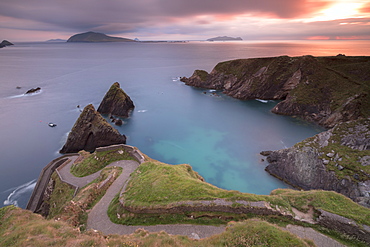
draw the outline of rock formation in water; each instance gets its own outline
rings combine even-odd
[[[107,146],[115,144],[126,144],[126,137],[122,135],[114,128],[96,111],[92,104],[86,106],[74,125],[63,148],[60,151],[60,153],[72,153],[77,152],[81,150],[85,150],[90,152],[94,151],[98,147]]]
[[[110,114],[118,117],[122,117],[126,118],[129,117],[130,112],[134,109],[134,105],[133,102],[127,94],[120,88],[120,84],[116,81],[110,88],[104,97],[97,110],[99,112],[102,114]]]
[[[181,78],[187,85],[204,88],[222,90],[226,94],[235,98],[245,100],[251,99],[282,100],[271,111],[277,114],[300,116],[306,120],[317,123],[325,127],[332,127],[337,123],[370,116],[370,90],[368,86],[370,82],[370,57],[350,57],[341,55],[333,57],[315,57],[311,56],[293,57],[284,56],[280,57],[263,58],[241,59],[218,63],[211,73],[201,70],[196,70],[190,78]]]
[[[267,153],[267,159],[270,164],[266,167],[266,171],[284,181],[300,189],[315,189],[332,190],[347,196],[362,205],[370,207],[370,119],[361,119],[337,124],[334,128],[316,135],[303,141],[290,148]]]
[[[42,88],[38,87],[36,88],[32,88],[28,90],[25,94],[30,94],[39,92],[41,89]]]
[[[102,33],[92,32],[85,32],[87,33],[82,33],[71,36],[67,41],[68,42],[135,42],[134,40],[125,38],[118,37],[114,37],[106,35]]]
[[[0,48],[5,48],[3,47],[14,45],[14,44],[6,40],[3,40],[0,44]]]

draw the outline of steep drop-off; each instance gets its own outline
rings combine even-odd
[[[119,117],[129,117],[129,113],[134,109],[134,105],[133,102],[127,94],[120,88],[120,84],[116,81],[110,88],[104,97],[97,110],[99,112],[102,114],[110,114]]]
[[[93,151],[98,147],[106,146],[116,144],[126,144],[126,137],[122,135],[114,128],[96,111],[92,104],[86,106],[74,125],[63,148],[60,151],[60,153],[72,153],[80,151],[80,150]]]
[[[264,58],[241,59],[223,62],[216,65],[211,73],[201,70],[196,70],[190,78],[184,77],[180,79],[188,85],[197,87],[221,90],[226,94],[232,97],[243,100],[253,99],[276,100],[282,100],[271,111],[277,114],[300,116],[306,120],[317,123],[325,127],[332,127],[337,123],[370,116],[370,57],[349,57],[340,55],[333,57],[315,57],[311,56],[291,57],[287,56]]]
[[[370,207],[370,119],[361,119],[338,124],[333,128],[305,140],[290,148],[276,151],[269,152],[267,159],[270,164],[266,167],[266,171],[294,186],[303,189],[317,189],[332,190],[347,196],[360,204],[364,206]]]

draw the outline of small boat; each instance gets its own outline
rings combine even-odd
[[[58,126],[54,123],[49,123],[48,125],[51,127],[55,127]]]

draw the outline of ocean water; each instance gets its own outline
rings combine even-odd
[[[128,137],[127,143],[137,147],[144,153],[155,159],[172,164],[188,163],[209,182],[222,188],[257,194],[268,194],[274,189],[287,187],[287,185],[264,172],[266,164],[258,153],[263,150],[274,150],[288,147],[323,130],[319,127],[291,117],[274,115],[269,110],[278,102],[270,101],[241,101],[225,96],[220,92],[189,87],[178,80],[180,76],[190,76],[195,69],[211,70],[218,62],[232,59],[286,55],[293,56],[307,55],[324,56],[342,53],[349,55],[370,55],[369,41],[356,41],[294,42],[199,42],[177,43],[100,43],[96,44],[62,43],[18,43],[14,46],[0,49],[0,206],[14,204],[21,207],[25,207],[42,168],[59,155],[58,151],[63,145],[69,132],[80,113],[81,108],[91,103],[97,108],[104,95],[111,85],[117,81],[134,102],[136,107],[130,118],[125,120],[125,125],[116,128]],[[41,87],[41,92],[25,96],[23,92],[36,87]],[[48,126],[49,121],[58,124],[53,128]]]

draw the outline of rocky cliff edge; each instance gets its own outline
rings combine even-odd
[[[218,63],[210,73],[203,70],[196,70],[190,78],[182,77],[182,81],[191,86],[220,90],[232,97],[243,100],[253,99],[276,100],[282,100],[271,111],[277,114],[299,116],[306,120],[317,123],[325,127],[332,127],[337,123],[370,116],[370,77],[368,71],[370,71],[370,57],[352,57],[340,55],[333,57],[315,57],[311,56],[291,57],[287,56],[264,58],[240,59]]]
[[[351,121],[338,124],[333,128],[327,131],[318,134],[301,142],[290,148],[276,151],[268,152],[267,160],[270,164],[266,167],[266,171],[284,181],[298,188],[305,189],[317,189],[332,190],[343,194],[364,206],[370,207],[370,119],[358,119],[360,120]]]

